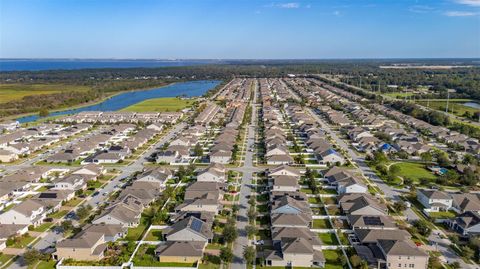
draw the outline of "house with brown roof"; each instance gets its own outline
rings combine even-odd
[[[426,212],[433,212],[444,211],[449,210],[452,206],[453,200],[451,196],[444,192],[438,190],[422,189],[417,189],[417,200],[423,205]]]
[[[85,232],[76,237],[68,239],[64,239],[56,243],[56,252],[52,254],[54,258],[58,260],[65,259],[72,259],[82,261],[96,261],[100,260],[104,257],[104,253],[107,248],[104,234],[100,232]]]
[[[202,241],[168,241],[157,246],[155,250],[155,254],[158,258],[159,262],[172,263],[190,263],[188,264],[198,263],[202,259],[204,250],[205,250],[206,243]]]
[[[409,241],[403,240],[379,240],[377,245],[380,250],[384,260],[379,260],[378,265],[380,267],[385,266],[389,269],[395,269],[414,268],[424,269],[428,268],[429,254],[422,250]]]

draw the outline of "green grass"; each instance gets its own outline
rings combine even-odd
[[[428,215],[432,218],[448,219],[452,219],[456,217],[457,214],[455,212],[451,211],[446,211],[442,212],[430,212]]]
[[[392,167],[395,166],[400,168],[399,176],[405,178],[403,179],[408,178],[413,180],[413,181],[417,183],[422,179],[434,180],[438,177],[435,175],[430,171],[424,168],[424,165],[419,163],[411,163],[403,162],[401,163],[397,163],[392,165]]]
[[[323,244],[328,245],[338,245],[339,243],[334,233],[321,233],[317,236],[322,240]]]
[[[27,234],[26,234],[17,238],[13,244],[14,245],[12,245],[8,247],[16,248],[20,248],[20,249],[24,248],[29,244],[35,240],[35,237],[33,237]]]
[[[381,94],[387,96],[394,98],[401,98],[408,97],[413,95],[413,93],[409,92],[389,92],[391,93],[387,93]]]
[[[146,235],[145,240],[148,241],[162,241],[163,239],[162,231],[160,230],[150,230],[148,234]]]
[[[68,85],[62,84],[0,84],[0,103],[7,103],[7,102],[19,100],[26,96],[27,96],[58,93],[64,91],[83,91],[91,89],[87,86]]]
[[[8,255],[6,254],[0,253],[0,266],[5,265],[7,261],[11,259],[13,257],[12,255]]]
[[[220,268],[220,264],[216,264],[211,262],[207,262],[199,264],[198,268],[201,269],[216,269]]]
[[[49,261],[39,261],[37,264],[28,266],[28,269],[51,269],[55,268],[56,261],[55,260],[51,260]]]
[[[173,97],[174,98],[159,98],[146,100],[133,105],[126,108],[122,109],[122,111],[145,112],[164,112],[168,111],[172,112],[174,111],[178,111],[187,107],[191,106],[194,100],[185,100]]]
[[[53,226],[53,223],[51,222],[47,222],[45,223],[44,223],[40,225],[33,229],[32,230],[32,231],[39,232],[44,232],[48,230],[49,228]]]
[[[329,219],[314,219],[313,222],[312,228],[315,229],[328,229],[332,228],[328,220]]]
[[[130,241],[135,241],[140,240],[143,234],[147,228],[148,222],[147,218],[143,215],[142,215],[140,220],[140,224],[137,227],[133,228],[128,228],[128,232],[126,238],[125,236],[125,240]]]
[[[340,256],[344,255],[343,254],[340,250],[322,250],[323,253],[326,261],[326,264],[324,268],[331,269],[341,269],[343,268],[339,263],[338,261]]]
[[[48,215],[48,217],[50,217],[55,219],[59,219],[66,215],[69,211],[67,210],[61,210],[63,211],[58,211]]]
[[[449,113],[451,114],[453,108],[453,114],[459,116],[463,116],[464,113],[468,111],[472,114],[478,111],[478,109],[477,109],[463,105],[463,103],[467,102],[472,100],[464,99],[451,99],[449,100],[448,109]],[[429,108],[442,111],[445,111],[446,107],[446,100],[441,100],[436,99],[438,100],[432,100],[428,101],[424,100],[419,101],[418,103],[424,106],[427,106],[427,102],[428,104]],[[474,102],[476,101],[471,101]]]

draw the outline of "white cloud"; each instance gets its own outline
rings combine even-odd
[[[337,16],[340,16],[341,13],[337,10],[338,11],[334,11],[333,14],[333,15]]]
[[[478,14],[474,12],[460,11],[449,11],[444,13],[444,15],[451,17],[461,17],[474,16]]]
[[[410,12],[419,13],[427,13],[431,12],[435,10],[433,7],[422,5],[416,5],[409,7],[409,9]]]
[[[282,8],[291,9],[295,9],[300,7],[300,4],[295,2],[292,2],[288,3],[282,3],[277,5],[277,7]]]
[[[456,3],[466,5],[478,7],[480,7],[480,0],[454,0]]]

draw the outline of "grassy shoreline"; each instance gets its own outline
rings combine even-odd
[[[48,111],[51,113],[68,110],[81,108],[84,107],[95,105],[103,102],[117,95],[122,94],[127,92],[136,91],[147,90],[157,88],[161,88],[173,85],[179,82],[171,82],[173,83],[168,83],[164,85],[156,87],[140,88],[129,90],[121,91],[110,94],[95,101],[80,104],[70,107],[65,107],[52,110]],[[30,113],[26,113],[14,115],[12,115],[5,117],[0,117],[0,121],[3,121],[14,120],[18,118],[35,115],[39,114],[37,113],[32,112]],[[49,116],[42,119],[47,119],[55,117],[53,116]]]

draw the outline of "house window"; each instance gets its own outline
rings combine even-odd
[[[416,266],[413,264],[409,264],[409,268],[414,268]]]

